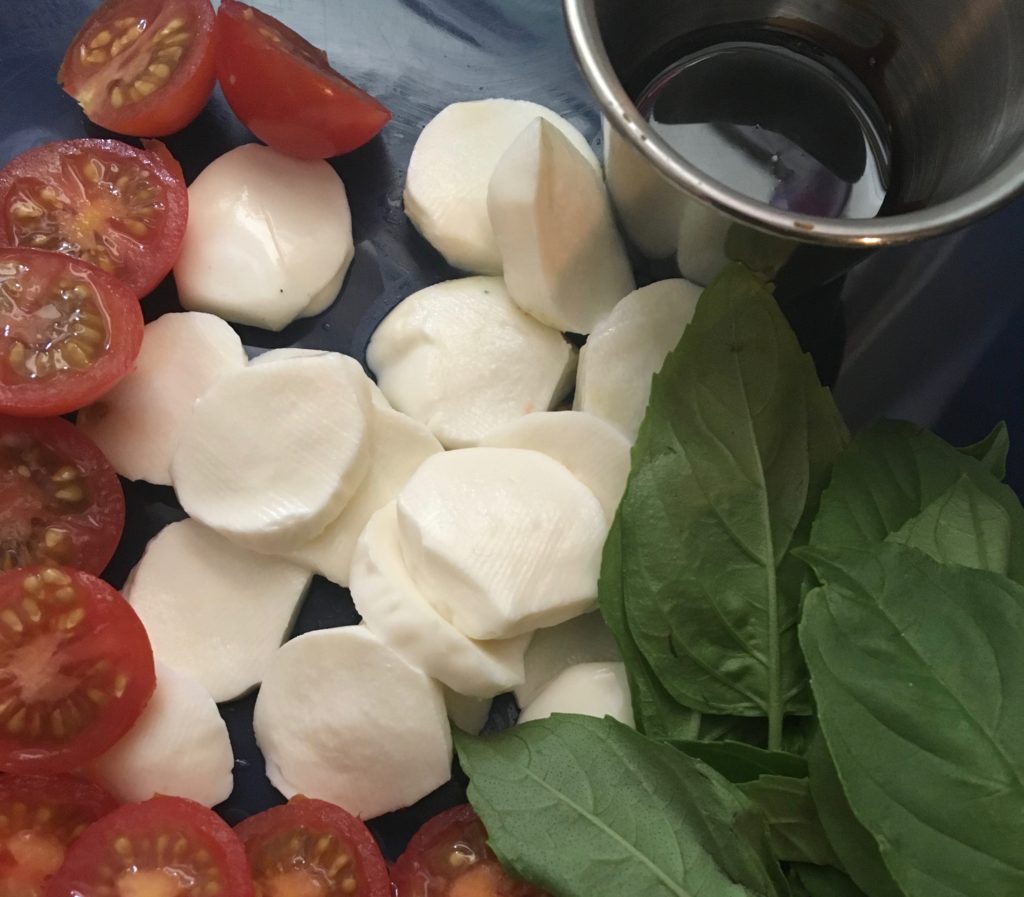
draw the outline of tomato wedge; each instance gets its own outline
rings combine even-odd
[[[280,152],[303,159],[321,159],[353,151],[376,135],[392,117],[388,109],[329,66],[326,54],[276,19],[236,0],[222,0],[217,17],[217,75],[224,95],[235,114],[257,137]]]
[[[171,269],[179,253],[187,221],[188,195],[181,169],[159,142],[144,150],[115,140],[82,139],[49,143],[22,153],[0,171],[0,245],[53,250],[81,259],[122,280],[139,297],[147,295]]]
[[[139,136],[162,136],[179,130],[195,118],[210,97],[215,79],[214,46],[213,39],[215,16],[210,0],[107,0],[88,18],[69,45],[57,76],[65,91],[77,100],[88,118],[98,125],[123,134]]]
[[[63,772],[77,769],[103,753],[130,729],[150,699],[155,686],[154,660],[143,624],[123,597],[100,579],[68,568],[35,567],[0,575],[0,770],[15,772]]]
[[[231,828],[212,811],[195,802],[180,798],[158,796],[144,802],[122,806],[90,827],[69,849],[63,867],[50,881],[44,892],[47,897],[112,897],[134,895],[142,897],[253,897],[254,893],[243,846]]]
[[[413,837],[403,853],[391,868],[396,897],[546,897],[545,892],[507,875],[488,846],[484,826],[471,806],[467,804],[451,808],[425,823]]]
[[[296,797],[286,804],[253,816],[236,826],[236,832],[244,844],[258,895],[338,897],[391,897],[391,883],[386,864],[372,835],[362,822],[340,807],[323,801]]]
[[[43,419],[14,418],[0,415],[0,528],[0,571],[40,564],[71,566],[89,573],[99,574],[113,556],[123,530],[125,518],[124,493],[116,473],[101,452],[81,430],[61,418]]]
[[[0,413],[39,417],[61,415],[92,403],[129,372],[140,350],[144,324],[138,301],[124,284],[87,264],[57,253],[0,247]]]
[[[93,822],[116,808],[116,801],[99,786],[70,776],[34,776],[0,775],[0,897],[36,897],[42,893],[41,886],[62,864],[67,847]]]

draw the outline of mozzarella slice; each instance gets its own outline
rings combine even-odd
[[[482,731],[489,717],[493,699],[488,698],[482,699],[459,694],[448,688],[444,688],[444,696],[449,720],[455,727],[468,734],[477,735]]]
[[[100,400],[78,412],[76,423],[100,448],[119,474],[131,480],[142,480],[159,485],[171,485],[170,464],[181,430],[191,414],[194,403],[213,383],[226,373],[241,369],[246,363],[246,354],[240,339],[228,324],[213,315],[188,312],[166,314],[146,326],[141,349],[134,369]]]
[[[635,726],[627,677],[623,663],[587,663],[568,667],[541,691],[519,716],[520,723],[546,718],[555,713],[570,713],[598,717],[610,716],[631,727]]]
[[[734,227],[743,228],[715,209],[705,206],[694,200],[684,200],[679,222],[676,260],[679,271],[683,277],[697,284],[708,285],[730,260],[725,249],[730,231]]]
[[[388,401],[398,410],[427,425],[445,447],[463,447],[477,443],[489,431],[533,411],[553,408],[571,389],[576,352],[559,333],[535,321],[512,302],[500,278],[471,277],[433,285],[406,298],[380,323],[367,348],[367,361]]]
[[[576,411],[535,412],[492,432],[481,443],[486,446],[536,450],[561,463],[595,494],[601,503],[609,522],[613,519],[624,492],[630,468],[630,444],[618,430],[594,415]]]
[[[228,798],[232,790],[234,758],[227,728],[212,698],[199,683],[158,661],[156,688],[144,712],[129,732],[112,748],[91,764],[87,772],[122,803],[144,801],[157,794],[188,798],[210,808]]]
[[[314,540],[287,554],[288,558],[343,586],[348,587],[356,542],[374,513],[392,501],[411,476],[427,458],[442,451],[442,446],[425,426],[405,415],[390,408],[381,396],[371,403],[372,456],[369,471],[360,486],[335,520]]]
[[[543,323],[562,331],[589,334],[623,297],[636,288],[626,249],[617,230],[602,179],[569,140],[546,120],[538,118],[529,124],[498,162],[488,188],[488,212],[501,257],[508,292],[519,306]]]
[[[404,194],[405,210],[415,227],[454,267],[472,272],[496,274],[502,271],[500,254],[488,219],[487,190],[495,165],[515,139],[531,121],[539,117],[549,122],[567,137],[595,171],[600,172],[599,163],[586,141],[576,128],[552,110],[528,101],[505,99],[486,99],[449,105],[430,121],[417,139],[410,161]]]
[[[581,352],[574,405],[575,409],[592,413],[617,427],[631,442],[635,440],[649,400],[652,377],[661,367],[667,354],[675,347],[695,311],[701,288],[683,279],[672,279],[655,283],[637,290],[624,299],[590,336]]]
[[[180,301],[186,309],[210,312],[233,322],[279,331],[297,318],[322,312],[338,294],[354,253],[350,212],[345,187],[333,168],[322,160],[298,160],[256,143],[232,149],[212,162],[189,187],[189,217],[181,252],[174,270]]]
[[[146,627],[156,658],[197,680],[218,703],[236,698],[258,685],[267,664],[288,633],[310,581],[309,572],[286,561],[253,553],[234,545],[192,519],[167,525],[148,545],[125,594]]]
[[[183,432],[172,465],[172,475],[179,500],[187,513],[240,545],[265,552],[286,552],[315,538],[334,519],[362,483],[370,462],[369,418],[371,401],[368,379],[357,361],[336,352],[314,356],[291,358],[249,366],[220,380],[199,400]]]
[[[370,818],[414,803],[450,779],[452,743],[441,687],[390,649],[362,625],[309,632],[286,643],[270,661],[254,710],[254,728],[257,742],[267,761],[268,778],[287,798],[299,793],[338,804],[359,817]]]
[[[597,591],[597,579],[608,522],[594,494],[559,463],[536,451],[501,448],[472,448],[448,452],[428,458],[398,495],[397,510],[402,552],[413,581],[442,616],[467,635],[476,639],[503,639],[561,622],[593,607]]]
[[[541,629],[534,633],[524,659],[525,667],[525,679],[522,685],[516,687],[514,691],[517,702],[521,708],[530,704],[542,688],[568,667],[578,664],[602,661],[621,661],[621,654],[614,636],[599,612],[593,611],[552,627]]]
[[[484,642],[470,639],[447,621],[424,597],[410,575],[402,554],[395,503],[391,502],[374,515],[359,539],[352,564],[351,587],[352,599],[366,626],[385,643],[410,663],[457,692],[479,698],[489,698],[507,691],[524,680],[523,658],[530,635]]]

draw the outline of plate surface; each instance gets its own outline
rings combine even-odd
[[[400,299],[426,285],[458,275],[417,235],[402,212],[401,195],[405,169],[416,135],[433,114],[452,101],[497,96],[531,99],[561,112],[590,138],[600,155],[599,121],[565,39],[558,0],[264,0],[257,4],[327,50],[334,67],[380,98],[395,114],[381,138],[333,164],[346,183],[352,208],[356,256],[339,300],[322,316],[296,323],[278,335],[245,326],[237,329],[250,350],[290,346],[334,349],[364,360],[365,347],[375,326]],[[1024,325],[1024,203],[1019,202],[961,235],[873,256],[849,277],[844,292],[847,333],[846,362],[836,392],[852,426],[882,415],[909,417],[963,443],[975,440],[1001,418],[1009,419],[1018,447],[1011,462],[1011,483],[1024,487],[1024,364],[1019,348]],[[67,43],[97,3],[84,0],[4,0],[0,32],[0,165],[31,146],[52,140],[107,135],[87,122],[53,79]],[[235,791],[220,810],[231,823],[282,800],[267,781],[251,733],[252,697],[223,706],[236,754]],[[166,141],[190,180],[226,149],[254,139],[235,119],[218,92],[194,124]],[[182,515],[171,490],[127,483],[129,513],[124,541],[107,574],[119,586],[151,536]],[[465,796],[457,780],[413,807],[370,823],[391,858],[424,819]],[[294,633],[357,621],[348,593],[318,578],[301,613]],[[170,277],[143,305],[148,321],[178,306]],[[512,710],[505,702],[497,708],[498,719]]]

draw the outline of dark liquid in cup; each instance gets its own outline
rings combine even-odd
[[[641,92],[636,105],[657,133],[689,162],[724,185],[778,208],[804,214],[837,218],[870,218],[877,215],[889,191],[891,162],[889,131],[882,113],[865,88],[839,64],[813,58],[780,45],[734,40],[713,45],[683,58],[662,72]]]

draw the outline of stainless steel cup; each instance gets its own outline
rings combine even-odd
[[[604,115],[606,171],[609,189],[627,234],[642,253],[654,259],[676,255],[682,274],[705,284],[727,258],[741,260],[775,277],[779,295],[800,295],[829,281],[863,257],[867,249],[922,239],[954,230],[988,213],[1024,189],[1024,0],[582,0],[563,0],[567,27],[580,65]],[[703,173],[661,138],[638,111],[634,99],[669,63],[739,33],[792,38],[813,46],[844,64],[868,89],[890,125],[899,171],[881,216],[868,219],[829,218],[798,214],[757,201]]]

